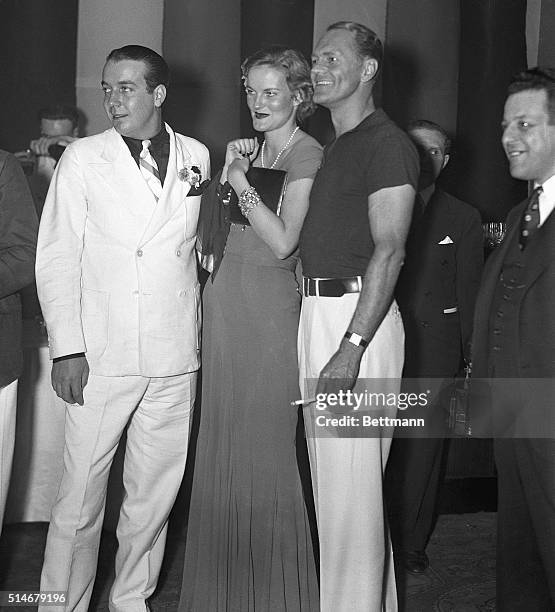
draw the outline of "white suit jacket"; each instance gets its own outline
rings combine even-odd
[[[55,171],[46,200],[39,231],[36,266],[37,289],[48,332],[51,358],[85,352],[92,373],[108,376],[140,375],[150,377],[168,376],[196,370],[199,366],[200,300],[194,249],[200,196],[188,196],[191,186],[180,170],[198,166],[203,180],[209,177],[209,156],[207,148],[196,140],[177,134],[166,124],[170,139],[169,161],[161,197],[157,203],[121,136],[113,129],[76,141],[67,147]]]

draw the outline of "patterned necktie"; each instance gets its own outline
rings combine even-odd
[[[141,173],[147,184],[154,195],[157,202],[162,193],[162,186],[157,165],[149,150],[151,142],[150,140],[142,140],[142,149],[140,154],[139,165]]]
[[[522,216],[520,224],[520,232],[519,245],[522,251],[525,247],[534,234],[538,229],[540,221],[539,206],[539,198],[543,190],[542,186],[538,186],[532,193]]]

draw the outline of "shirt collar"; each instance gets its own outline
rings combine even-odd
[[[169,135],[164,126],[162,126],[161,130],[154,136],[148,140],[152,141],[150,147],[158,148],[169,142]],[[140,152],[142,149],[142,144],[143,140],[130,137],[122,136],[127,145]]]
[[[541,185],[543,190],[539,198],[540,227],[549,216],[555,207],[555,175],[553,175],[542,184]],[[535,182],[534,187],[539,186]]]
[[[383,108],[379,107],[374,110],[371,114],[366,117],[354,128],[350,131],[356,131],[361,130],[368,129],[374,126],[387,122],[388,118]]]

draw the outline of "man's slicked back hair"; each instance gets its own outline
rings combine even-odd
[[[361,59],[369,58],[374,59],[378,62],[378,70],[373,78],[375,79],[381,70],[383,59],[383,46],[382,42],[375,32],[364,25],[353,21],[338,21],[327,27],[326,31],[339,30],[347,30],[352,34],[357,52]]]
[[[507,90],[508,96],[527,90],[545,91],[547,96],[548,111],[550,124],[555,125],[555,68],[549,67],[536,67],[521,72],[515,75],[509,85]]]
[[[157,86],[161,84],[168,88],[170,77],[169,67],[163,57],[150,48],[139,45],[128,45],[126,46],[112,50],[106,58],[106,62],[111,61],[117,62],[124,60],[143,61],[146,65],[145,78],[147,90],[150,94]]]
[[[406,131],[410,132],[416,129],[424,129],[438,133],[441,135],[444,141],[444,154],[446,155],[450,153],[452,143],[451,139],[446,131],[438,124],[434,122],[424,119],[414,119],[408,123]]]

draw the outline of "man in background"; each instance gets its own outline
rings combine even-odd
[[[403,377],[407,379],[453,379],[462,368],[463,360],[468,361],[474,309],[483,264],[483,241],[480,215],[477,210],[442,190],[435,182],[449,161],[450,139],[442,127],[430,121],[416,120],[409,124],[407,131],[420,153],[421,171],[411,227],[407,241],[405,261],[396,289],[396,297],[402,314],[405,331],[405,358]],[[399,437],[394,438],[386,471],[386,498],[390,519],[396,561],[411,573],[423,573],[429,564],[425,549],[431,532],[439,484],[444,444],[442,434],[447,426],[444,407],[437,401],[426,414],[403,415],[409,417],[426,416],[429,438]],[[418,388],[410,390],[417,392],[425,391],[428,385],[414,381]]]
[[[505,239],[488,258],[476,306],[472,347],[473,377],[488,379],[492,390],[490,412],[494,429],[494,454],[498,472],[497,594],[497,609],[512,612],[555,609],[555,419],[554,415],[555,379],[555,172],[555,68],[534,68],[516,75],[509,87],[504,109],[502,143],[508,160],[511,177],[531,182],[531,196],[508,213]]]
[[[15,438],[17,395],[17,380],[22,370],[21,325],[21,306],[18,291],[33,280],[37,229],[37,218],[32,199],[24,174],[18,161],[10,154],[0,150],[0,532],[3,519],[8,490]]]
[[[40,137],[31,141],[28,148],[36,157],[36,163],[33,174],[28,177],[39,214],[42,210],[46,196],[55,167],[66,146],[77,139],[79,135],[79,112],[74,106],[56,105],[40,109],[38,114],[40,133]]]

